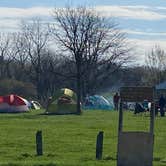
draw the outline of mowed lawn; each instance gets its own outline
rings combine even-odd
[[[85,111],[81,116],[77,115],[41,115],[41,111],[32,111],[31,113],[15,114],[0,114],[0,166],[49,166],[116,166],[117,138],[118,116],[118,112],[110,111]],[[166,118],[157,117],[155,125],[155,137],[154,160],[154,166],[162,166],[166,165]],[[130,112],[124,112],[124,130],[128,130],[132,131],[137,130],[142,131],[148,131],[149,127],[149,115],[134,115]],[[95,160],[95,155],[96,137],[99,131],[104,131],[104,139],[103,160],[99,161]],[[35,135],[37,130],[42,130],[43,134],[43,138],[44,146],[43,144],[44,155],[41,157],[36,156],[35,143]]]

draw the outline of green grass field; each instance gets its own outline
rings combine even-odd
[[[104,111],[86,111],[81,116],[75,115],[40,115],[41,111],[34,111],[30,113],[16,114],[0,114],[0,166],[71,166],[116,166],[117,137],[118,117],[118,112]],[[166,165],[166,118],[157,117],[155,125],[155,137],[154,160],[154,166],[162,166]],[[125,111],[124,122],[124,130],[131,130],[148,131],[149,125],[149,116],[139,115],[135,116],[131,113]],[[96,137],[99,131],[104,131],[104,139],[103,160],[99,161],[95,160],[95,155]],[[43,134],[44,147],[43,148],[45,154],[41,157],[36,156],[35,143],[35,135],[37,130],[42,130]]]

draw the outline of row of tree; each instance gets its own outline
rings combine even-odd
[[[53,13],[54,19],[54,24],[45,24],[39,19],[28,21],[22,21],[19,32],[15,33],[5,34],[0,34],[0,77],[1,81],[4,80],[4,87],[9,82],[16,80],[17,84],[22,83],[26,83],[25,87],[33,89],[32,95],[27,93],[26,96],[34,96],[36,95],[39,100],[44,100],[58,89],[64,87],[68,87],[76,90],[78,98],[77,109],[80,114],[80,102],[86,94],[92,94],[106,87],[114,84],[120,80],[124,82],[130,78],[133,83],[138,75],[133,74],[133,68],[128,68],[134,57],[131,52],[130,44],[127,40],[126,35],[119,29],[117,24],[112,20],[102,17],[97,13],[84,7],[74,8],[67,7],[62,9],[55,9]],[[161,75],[165,68],[165,53],[158,46],[151,51],[147,58],[147,66],[138,68],[134,67],[136,71],[143,70],[149,77],[142,77],[138,79],[139,84],[153,84],[161,81],[165,77]],[[128,78],[124,78],[124,74],[128,72]],[[21,91],[20,94],[25,95],[25,91]],[[157,57],[157,66],[156,63],[156,59]],[[124,66],[128,66],[125,69]],[[154,73],[156,74],[154,79]]]

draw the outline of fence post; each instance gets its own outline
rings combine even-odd
[[[36,148],[37,156],[43,155],[43,151],[42,138],[42,131],[37,131],[36,136]]]
[[[97,136],[96,147],[96,159],[101,160],[102,159],[103,145],[103,131],[100,131]]]

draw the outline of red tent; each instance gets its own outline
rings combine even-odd
[[[4,96],[0,96],[0,112],[25,112],[29,110],[28,105],[28,101],[25,99],[19,96],[12,94],[10,95]]]

